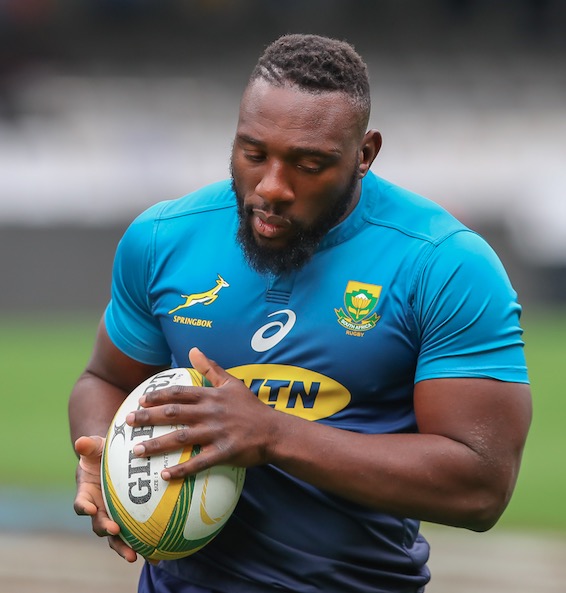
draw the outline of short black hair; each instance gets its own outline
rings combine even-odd
[[[371,107],[369,78],[366,64],[350,43],[340,40],[312,34],[289,34],[280,37],[269,45],[259,59],[250,76],[249,83],[262,78],[274,86],[295,85],[307,92],[317,93],[322,92],[342,92],[350,99],[367,123]]]

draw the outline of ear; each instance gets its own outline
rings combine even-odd
[[[360,149],[360,157],[359,172],[360,178],[364,177],[367,173],[380,150],[382,145],[382,137],[379,131],[372,129],[365,133]]]

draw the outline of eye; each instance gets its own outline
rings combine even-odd
[[[308,174],[317,174],[323,171],[323,166],[319,164],[311,163],[298,163],[297,168],[304,172]]]
[[[263,162],[265,160],[265,156],[263,153],[255,152],[244,151],[244,157],[248,160],[255,163]]]

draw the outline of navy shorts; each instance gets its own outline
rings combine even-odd
[[[230,593],[227,591],[223,591],[214,590],[189,583],[176,578],[158,567],[145,562],[144,566],[141,572],[139,582],[138,593]],[[417,593],[425,593],[425,588],[423,587],[414,592]]]
[[[145,562],[140,575],[138,589],[138,593],[221,593],[221,592],[182,581],[157,566],[152,565],[147,562]]]

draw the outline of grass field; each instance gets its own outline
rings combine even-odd
[[[3,379],[3,450],[0,458],[2,487],[13,486],[41,490],[73,490],[75,459],[71,447],[67,422],[67,398],[73,383],[89,357],[97,323],[95,316],[30,319],[19,317],[1,319],[0,354]],[[525,454],[522,470],[514,497],[501,522],[503,526],[566,531],[566,515],[563,511],[563,502],[566,498],[566,475],[563,458],[566,447],[564,380],[566,365],[566,310],[531,311],[523,317],[527,358],[530,370],[534,400],[534,419]]]

